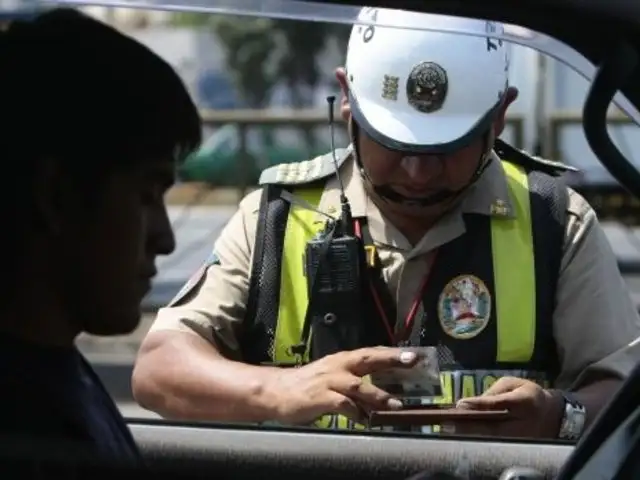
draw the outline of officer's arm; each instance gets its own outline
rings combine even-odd
[[[587,408],[587,422],[592,421],[640,359],[640,320],[618,269],[616,259],[609,242],[600,225],[593,210],[581,196],[571,191],[570,196],[567,235],[558,289],[557,304],[554,316],[554,332],[559,354],[561,369],[555,388],[574,390],[576,398]]]
[[[161,309],[149,333],[141,345],[132,379],[133,393],[139,404],[168,418],[229,421],[263,421],[272,417],[271,407],[266,399],[263,386],[273,369],[246,365],[232,359],[239,359],[236,334],[244,317],[248,294],[251,257],[254,243],[260,192],[252,192],[241,204],[239,209],[223,230],[214,247],[214,253],[204,269],[193,278],[167,308]]]

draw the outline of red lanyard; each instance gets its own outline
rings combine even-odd
[[[396,334],[393,326],[396,322],[391,322],[386,313],[381,301],[380,296],[371,279],[369,279],[369,286],[374,302],[383,322],[392,345],[404,345],[408,341],[414,325],[416,316],[426,290],[437,252],[437,251],[428,259],[427,271],[422,280],[416,296],[413,301],[410,309],[405,319],[402,330]],[[362,240],[362,229],[359,221],[355,219],[355,234]]]

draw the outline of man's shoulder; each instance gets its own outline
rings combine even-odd
[[[343,149],[337,149],[311,159],[298,162],[279,164],[266,169],[262,173],[259,180],[259,184],[263,186],[269,185],[297,186],[308,185],[326,179],[336,173],[350,156],[352,152],[351,146]]]
[[[54,433],[53,434],[65,433],[65,423],[59,409],[60,399],[68,394],[68,371],[59,372],[56,367],[55,354],[53,362],[50,349],[29,344],[12,337],[0,336],[1,351],[0,358],[2,365],[0,369],[0,391],[11,392],[11,395],[3,395],[0,399],[0,429],[4,432],[19,432],[34,434]],[[30,375],[24,375],[27,370]]]

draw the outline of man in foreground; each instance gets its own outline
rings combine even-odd
[[[138,451],[124,420],[93,370],[73,344],[81,332],[97,335],[121,335],[133,332],[140,320],[140,303],[155,273],[154,258],[174,250],[174,238],[162,196],[173,182],[176,164],[200,143],[200,122],[198,113],[179,77],[166,62],[137,42],[114,29],[73,10],[61,9],[44,13],[27,22],[17,22],[0,35],[0,97],[5,181],[0,192],[3,223],[3,296],[0,319],[0,433],[31,438],[79,455],[83,453],[114,460],[137,461]]]

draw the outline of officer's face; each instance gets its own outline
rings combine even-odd
[[[164,194],[173,181],[174,164],[168,161],[139,166],[129,171],[113,174],[100,189],[96,203],[87,209],[92,218],[74,219],[66,223],[67,246],[63,247],[66,260],[66,284],[67,303],[77,321],[82,323],[79,327],[88,333],[102,335],[129,333],[137,327],[140,317],[140,301],[149,290],[151,280],[156,272],[154,263],[157,255],[172,253],[175,247],[175,241],[164,203]]]
[[[360,129],[359,142],[359,150],[362,166],[372,185],[388,187],[404,198],[405,202],[383,202],[386,210],[397,215],[415,218],[423,217],[427,219],[437,217],[451,208],[463,198],[454,192],[461,192],[473,181],[473,177],[486,153],[487,147],[484,139],[480,138],[460,150],[443,156],[425,155],[410,155],[390,150],[376,142]],[[422,205],[418,201],[436,198],[444,193],[444,197],[436,203]],[[370,192],[375,197],[376,193]]]
[[[455,191],[461,190],[469,183],[478,167],[484,152],[485,145],[481,137],[465,148],[444,156],[422,155],[410,155],[390,150],[372,140],[364,131],[360,130],[359,141],[359,150],[363,167],[374,185],[387,185],[404,197],[412,199],[428,198],[444,190]]]
[[[427,199],[443,191],[455,192],[464,189],[472,179],[487,148],[484,137],[478,138],[467,146],[449,154],[440,156],[426,155],[412,155],[390,150],[376,142],[359,128],[358,147],[361,162],[372,184],[389,187],[403,197],[416,200]],[[396,213],[411,216],[435,215],[451,207],[458,197],[450,197],[440,203],[427,206],[385,203],[387,208],[395,209]],[[507,107],[517,98],[518,90],[510,86],[505,96],[505,101],[492,126],[494,137],[501,135],[505,127]],[[347,99],[347,81],[344,69],[337,69],[336,77],[342,89],[343,95],[341,109],[343,118],[349,122],[351,115],[350,106]]]

